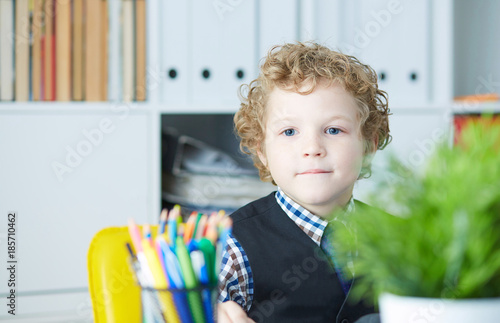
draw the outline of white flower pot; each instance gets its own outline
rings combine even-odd
[[[381,322],[384,323],[454,323],[458,322],[463,323],[496,323],[500,322],[500,298],[470,299],[451,299],[429,298],[397,296],[392,294],[382,294],[379,299]]]

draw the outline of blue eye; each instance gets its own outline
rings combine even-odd
[[[328,128],[327,131],[328,134],[335,135],[340,133],[341,131],[340,129],[336,128]]]
[[[283,134],[286,136],[292,136],[296,134],[296,131],[293,129],[285,129],[287,130],[283,131]]]

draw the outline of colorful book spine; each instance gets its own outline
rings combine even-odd
[[[29,89],[30,85],[29,80],[30,44],[29,6],[29,0],[17,0],[15,3],[15,49],[15,101],[29,101]]]
[[[146,69],[147,7],[145,0],[0,0],[0,101],[146,101],[147,85]]]
[[[56,49],[55,54],[57,59],[55,68],[56,74],[56,101],[71,101],[71,2],[67,1],[56,1],[55,29],[56,41],[55,40]]]
[[[146,0],[136,0],[135,5],[136,3],[136,17],[135,21],[136,23],[135,34],[136,50],[136,89],[135,93],[136,101],[146,101]]]
[[[101,101],[101,73],[102,63],[101,38],[102,34],[101,29],[102,20],[101,13],[101,0],[86,0],[86,7],[85,38],[85,86],[85,97],[87,101]]]
[[[54,42],[54,0],[45,0],[44,5],[44,14],[43,53],[44,58],[43,61],[43,97],[44,101],[52,101],[56,99],[54,93],[55,89],[54,84],[55,78],[53,65],[53,61],[55,60],[53,48]]]
[[[84,0],[73,0],[73,9],[72,50],[72,99],[76,101],[81,101],[84,99],[83,84],[83,80],[84,76],[83,71],[83,57],[84,51],[83,47],[84,45],[83,41],[84,37],[84,23],[83,19],[84,9]]]
[[[43,12],[43,0],[34,0],[33,5],[33,15],[31,28],[32,32],[33,41],[32,50],[32,79],[31,77],[32,85],[32,96],[34,101],[41,101],[42,97],[42,52]]]
[[[108,80],[108,44],[109,40],[108,35],[109,25],[107,0],[101,0],[100,4],[101,16],[101,26],[100,33],[101,31],[100,40],[101,40],[100,47],[101,52],[100,57],[100,65],[101,63],[100,72],[100,101],[104,101],[107,100],[108,94],[108,90],[107,86]]]

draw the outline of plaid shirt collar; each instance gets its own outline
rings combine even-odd
[[[308,211],[290,198],[279,187],[275,195],[277,202],[290,219],[294,221],[301,230],[303,230],[319,247],[323,233],[328,222]],[[354,209],[354,202],[352,196],[346,207],[346,213],[351,213]]]

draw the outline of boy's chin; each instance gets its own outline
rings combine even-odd
[[[336,201],[335,199],[321,198],[317,196],[310,196],[309,198],[305,197],[298,203],[300,204],[314,214],[323,217],[330,215],[333,210],[339,205],[340,201]]]
[[[305,196],[301,203],[306,204],[311,208],[317,210],[321,210],[321,213],[318,213],[318,215],[324,214],[327,215],[331,214],[335,209],[339,208],[343,208],[349,201],[352,195],[352,191],[336,196],[331,194],[332,193],[322,195],[320,194]]]

